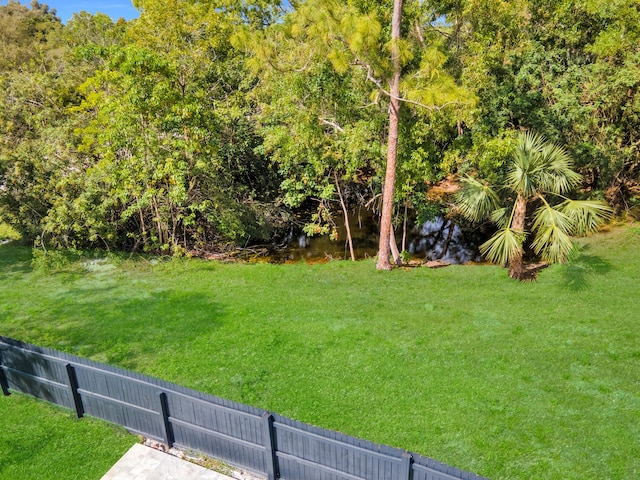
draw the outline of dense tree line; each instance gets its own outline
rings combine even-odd
[[[219,250],[250,243],[270,242],[296,222],[308,233],[336,235],[336,219],[345,211],[362,206],[382,213],[386,168],[393,153],[395,177],[389,203],[391,225],[399,228],[407,214],[420,218],[437,211],[455,216],[450,200],[427,195],[431,187],[446,178],[449,182],[477,178],[494,185],[508,183],[510,159],[517,147],[519,133],[530,130],[563,147],[581,176],[572,186],[577,197],[603,199],[621,213],[638,211],[640,184],[640,96],[640,3],[636,0],[503,0],[433,0],[427,1],[311,0],[282,3],[278,0],[135,0],[141,18],[129,22],[81,12],[64,25],[48,7],[33,1],[29,8],[11,0],[0,11],[0,219],[16,228],[26,240],[45,245],[136,250],[176,254],[196,250]],[[393,28],[394,3],[403,20]],[[396,145],[390,133],[396,114]],[[390,247],[397,245],[391,228]]]

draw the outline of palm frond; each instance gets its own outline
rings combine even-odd
[[[570,236],[557,224],[542,225],[536,232],[534,241],[532,247],[536,253],[544,260],[553,263],[565,263],[573,249],[573,243]]]
[[[541,135],[531,132],[524,132],[519,135],[517,147],[512,156],[513,162],[507,176],[508,187],[525,197],[529,198],[542,191],[551,192],[557,194],[563,194],[580,184],[582,176],[573,170],[573,163],[567,151],[562,147],[549,142]]]
[[[496,224],[500,228],[504,228],[509,225],[511,208],[503,207],[502,208],[498,208],[491,212],[490,218],[492,222]]]
[[[516,148],[512,155],[512,163],[507,175],[507,186],[511,189],[527,198],[535,194],[537,190],[535,179],[542,166],[540,162],[540,153],[544,145],[544,138],[533,132],[528,131],[519,134]]]
[[[511,257],[522,251],[522,245],[526,237],[526,232],[515,230],[508,227],[501,229],[497,232],[486,242],[480,246],[480,251],[483,256],[493,263],[505,266]]]
[[[605,202],[584,200],[582,201],[568,199],[561,204],[557,208],[567,216],[572,219],[574,225],[571,234],[581,236],[597,231],[603,223],[611,218],[613,211]]]
[[[544,202],[542,206],[537,209],[534,213],[534,221],[532,227],[534,231],[552,226],[552,227],[557,228],[568,235],[570,235],[574,228],[574,220],[560,209],[552,206],[545,202]]]
[[[534,214],[533,230],[535,235],[532,247],[535,253],[541,256],[542,259],[553,263],[558,262],[562,263],[565,262],[573,247],[570,234],[573,229],[574,225],[573,219],[566,215],[561,211],[544,202],[542,206],[538,208]]]
[[[499,197],[491,187],[471,177],[466,177],[461,180],[462,188],[456,193],[454,201],[463,216],[471,221],[478,222],[488,218],[491,212],[497,208],[499,204]]]
[[[579,185],[582,179],[581,175],[573,170],[573,162],[567,151],[563,147],[549,143],[544,145],[540,152],[541,162],[544,166],[540,180],[540,185],[542,189],[557,194],[561,194],[565,193]]]

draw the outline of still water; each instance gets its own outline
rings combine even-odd
[[[455,264],[482,261],[477,246],[487,239],[484,233],[477,231],[465,231],[452,221],[444,218],[437,218],[431,221],[408,228],[405,248],[415,260],[428,261],[439,260],[446,263]],[[335,220],[338,228],[339,240],[331,241],[328,236],[318,236],[310,237],[301,232],[292,231],[285,240],[286,247],[273,252],[270,256],[272,262],[294,262],[302,260],[315,261],[346,259],[350,258],[348,245],[346,241],[346,231],[342,218]],[[377,255],[379,233],[379,226],[372,214],[354,214],[349,217],[355,255],[357,259],[373,258]],[[397,246],[402,250],[402,226],[395,231]]]

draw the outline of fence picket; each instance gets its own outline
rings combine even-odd
[[[84,409],[79,391],[78,382],[76,374],[75,369],[72,364],[67,363],[66,367],[68,378],[69,387],[71,391],[76,409],[76,413],[78,418],[82,418],[84,414]]]
[[[171,426],[169,418],[169,411],[166,393],[160,391],[158,395],[159,412],[161,416],[162,424],[163,437],[163,442],[170,448],[173,446],[174,440]]]
[[[279,476],[275,446],[274,438],[274,430],[273,426],[274,418],[270,413],[265,413],[262,418],[263,419],[264,435],[266,455],[266,460],[267,480],[276,480]]]
[[[8,380],[5,373],[2,360],[2,353],[0,350],[0,387],[2,390],[4,396],[9,396],[10,394]]]
[[[42,347],[38,347],[0,336],[0,384],[4,395],[9,395],[11,388],[67,407],[71,397],[79,418],[87,414],[118,422],[133,432],[162,441],[170,447],[174,445],[195,449],[235,465],[267,476],[269,480],[276,480],[282,476],[288,480],[330,479],[351,480],[396,480],[429,479],[484,480],[478,476],[405,451],[312,426],[255,408],[195,391],[157,379]]]

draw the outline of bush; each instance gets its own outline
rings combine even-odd
[[[13,240],[13,241],[20,240],[21,236],[17,231],[10,226],[4,223],[0,223],[0,241]]]

